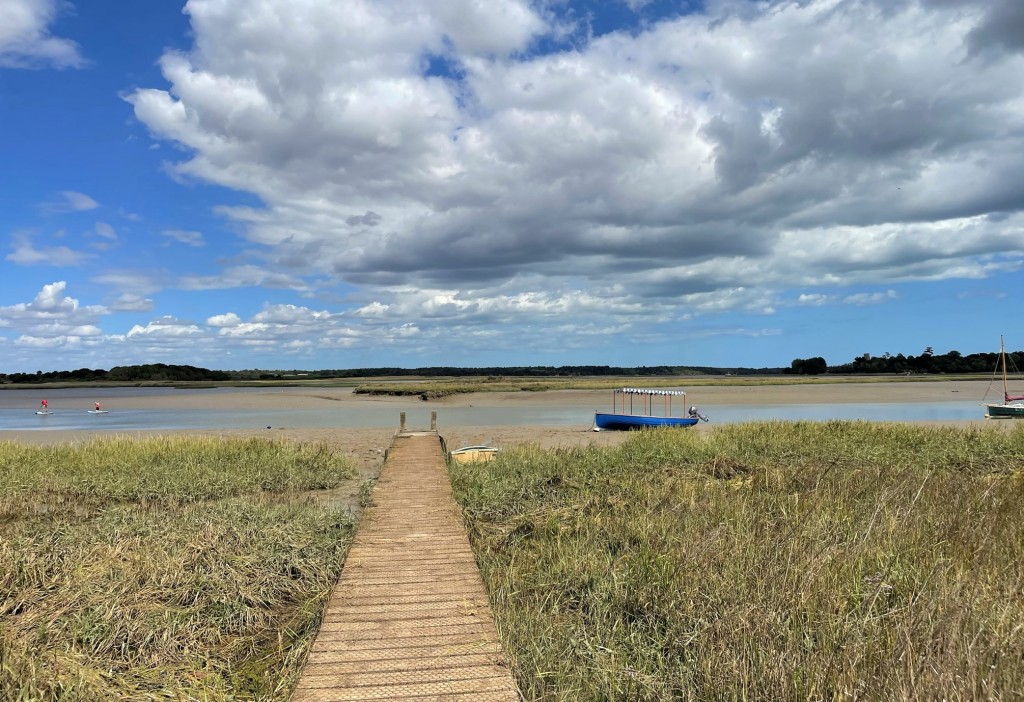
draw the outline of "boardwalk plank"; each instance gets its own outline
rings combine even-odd
[[[499,643],[483,584],[452,494],[437,434],[416,434],[396,436],[373,496],[373,505],[365,512],[339,582],[331,598],[322,623],[292,697],[292,702],[354,702],[365,700],[516,702],[520,699]]]

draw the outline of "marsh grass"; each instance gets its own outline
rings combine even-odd
[[[1024,691],[1024,426],[1006,432],[857,422],[769,423],[725,426],[707,434],[673,430],[640,433],[618,447],[543,451],[534,447],[505,451],[492,462],[449,467],[493,603],[498,626],[527,700],[1020,699]]]
[[[572,381],[546,380],[535,380],[515,381],[499,378],[482,378],[456,381],[440,381],[434,380],[395,382],[359,385],[353,390],[353,394],[363,394],[381,396],[418,396],[423,400],[439,399],[450,396],[478,392],[505,392],[538,391],[578,388]]]
[[[694,376],[660,377],[574,378],[549,378],[527,379],[493,377],[458,380],[432,380],[362,384],[353,389],[354,394],[389,396],[418,396],[424,400],[439,399],[453,395],[483,392],[539,392],[559,390],[605,390],[629,386],[640,386],[648,388],[664,388],[720,386],[818,385],[831,384],[901,382],[929,382],[976,379],[976,376],[859,376],[855,377],[837,376],[818,377],[796,376],[712,377],[693,375]]]
[[[351,514],[295,499],[296,491],[335,487],[356,474],[345,458],[324,447],[261,440],[159,438],[136,441],[114,439],[77,446],[36,447],[0,443],[0,629],[0,700],[285,700],[341,565],[353,527]]]

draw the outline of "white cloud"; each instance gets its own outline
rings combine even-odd
[[[797,304],[803,306],[822,306],[831,302],[834,298],[825,294],[815,293],[808,294],[800,294],[797,300]]]
[[[96,209],[100,206],[95,200],[86,194],[75,191],[61,191],[55,199],[40,204],[38,209],[45,214],[60,214],[76,212],[88,211]]]
[[[37,248],[34,244],[30,235],[26,233],[18,233],[12,236],[12,252],[4,256],[6,260],[21,266],[42,265],[61,267],[71,267],[81,265],[91,258],[91,255],[80,251],[76,251],[66,246],[45,247]]]
[[[9,328],[23,332],[23,338],[31,340],[23,343],[34,344],[33,339],[48,339],[57,344],[68,343],[68,339],[79,339],[83,337],[97,337],[103,333],[95,324],[110,311],[107,307],[96,305],[81,306],[77,299],[67,295],[65,280],[44,285],[31,302],[0,307],[0,327]]]
[[[308,286],[299,279],[286,274],[278,273],[253,265],[243,265],[226,268],[222,274],[206,276],[190,275],[182,277],[178,282],[178,287],[185,290],[208,290],[260,286],[301,291],[307,290]]]
[[[158,272],[149,272],[133,270],[110,270],[102,274],[95,276],[92,280],[100,285],[112,287],[138,298],[153,294],[165,286],[162,280],[165,276]]]
[[[115,229],[107,223],[103,222],[96,222],[94,229],[99,236],[109,239],[117,239],[117,234]]]
[[[282,325],[293,325],[298,324],[311,325],[320,324],[335,317],[331,313],[324,311],[315,311],[308,308],[289,304],[269,305],[253,317],[254,321]]]
[[[184,244],[195,247],[202,247],[206,245],[201,232],[195,231],[173,230],[166,230],[161,233],[166,237]]]
[[[59,0],[5,0],[0,6],[0,67],[14,67],[19,68],[49,65],[57,67],[79,67],[84,62],[74,41],[50,36],[48,28],[65,4]]]
[[[64,295],[66,284],[63,280],[55,283],[44,285],[32,303],[27,307],[42,312],[72,312],[78,309],[78,301]]]
[[[148,338],[177,339],[201,336],[203,332],[200,327],[192,323],[179,320],[170,316],[164,316],[145,325],[134,325],[127,334],[128,339],[141,337]]]
[[[875,305],[896,299],[898,294],[892,290],[873,293],[860,293],[847,296],[843,298],[843,303],[860,306]]]
[[[178,142],[190,154],[174,174],[256,194],[265,206],[218,209],[240,226],[262,265],[229,266],[220,275],[183,277],[177,285],[189,291],[260,285],[304,292],[341,282],[357,289],[344,323],[333,317],[317,321],[391,335],[413,323],[425,339],[439,322],[468,339],[507,323],[551,325],[573,315],[580,330],[651,324],[730,312],[773,314],[794,288],[819,291],[797,297],[797,305],[862,304],[889,299],[845,293],[850,287],[990,276],[1024,265],[1024,116],[1024,59],[1016,36],[997,19],[1016,16],[1008,3],[847,0],[707,4],[707,10],[584,41],[550,54],[529,53],[538,38],[558,42],[566,28],[534,6],[509,0],[491,3],[309,2],[258,0],[243,5],[193,1],[186,6],[196,38],[192,52],[167,52],[160,62],[169,89],[138,89],[128,100],[155,137]],[[226,328],[235,336],[279,338],[309,322],[298,309],[266,312]],[[430,60],[444,63],[448,73],[426,70]]]
[[[22,335],[15,340],[15,345],[32,348],[58,348],[66,343],[66,338],[60,337],[37,337],[26,335]]]
[[[235,327],[241,325],[241,320],[238,315],[233,312],[209,317],[206,321],[206,325],[214,327]]]
[[[505,55],[524,49],[532,38],[547,31],[544,22],[527,3],[515,0],[491,0],[484,2],[469,0],[436,0],[424,5],[440,29],[444,31],[460,55],[470,55],[487,56],[492,54]]]
[[[154,307],[154,300],[140,295],[129,293],[124,293],[117,297],[115,301],[110,304],[111,311],[126,312],[146,312],[151,311]]]

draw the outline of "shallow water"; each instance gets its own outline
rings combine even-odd
[[[410,399],[409,404],[349,401],[311,408],[215,409],[118,409],[117,398],[152,398],[157,405],[161,397],[188,395],[208,396],[224,392],[294,392],[294,389],[241,389],[105,388],[102,392],[108,414],[87,414],[95,389],[75,388],[47,392],[53,414],[42,417],[34,413],[42,393],[38,390],[6,390],[0,393],[0,430],[95,430],[112,431],[214,429],[354,428],[398,427],[400,411],[406,411],[408,428],[428,428],[431,411],[437,411],[439,427],[543,425],[590,427],[595,408],[582,405],[482,405],[463,407],[424,403]],[[717,424],[773,419],[796,420],[956,421],[983,419],[985,409],[974,401],[914,403],[851,403],[772,405],[701,405],[701,411]]]

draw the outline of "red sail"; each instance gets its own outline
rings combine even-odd
[[[1010,403],[1008,402],[1019,401],[1024,400],[1024,395],[1020,396],[1013,396],[1004,393],[1005,402]]]

